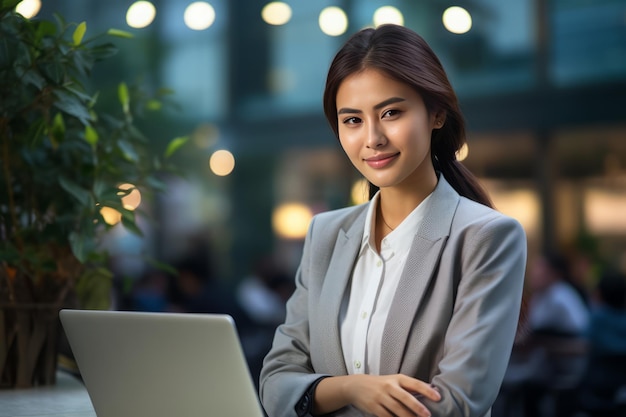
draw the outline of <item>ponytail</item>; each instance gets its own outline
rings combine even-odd
[[[440,171],[452,187],[461,195],[486,206],[493,208],[493,204],[487,192],[479,183],[477,179],[462,163],[455,159],[450,159],[442,161],[434,161],[435,169]]]

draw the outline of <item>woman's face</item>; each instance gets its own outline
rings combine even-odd
[[[414,189],[427,178],[432,178],[434,171],[430,155],[430,144],[432,129],[441,127],[443,119],[434,114],[429,114],[421,96],[407,85],[390,78],[378,70],[367,69],[347,77],[339,87],[336,98],[339,140],[348,157],[365,178],[380,188],[394,187]]]

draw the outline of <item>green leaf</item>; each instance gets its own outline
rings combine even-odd
[[[70,92],[78,97],[81,101],[87,103],[88,107],[92,107],[92,103],[93,97],[88,94],[81,89],[83,88],[76,88],[71,85],[66,85],[65,88],[68,92]]]
[[[94,60],[89,51],[80,49],[71,52],[68,56],[71,60],[73,68],[77,73],[84,77],[88,76],[93,68]]]
[[[63,189],[73,196],[82,204],[86,206],[89,204],[90,199],[90,195],[89,191],[79,186],[78,184],[64,176],[60,176],[58,179],[59,183]]]
[[[74,255],[81,263],[85,262],[87,258],[88,252],[87,246],[85,244],[85,237],[80,235],[76,232],[72,232],[69,237],[70,246]]]
[[[68,114],[77,118],[85,125],[89,124],[91,117],[87,104],[78,97],[66,89],[55,89],[53,93],[57,99],[54,103],[54,106]]]
[[[172,140],[168,145],[164,154],[166,158],[168,158],[172,155],[187,142],[188,142],[189,138],[190,137],[184,136],[186,137],[178,137]]]
[[[114,45],[110,43],[93,46],[90,50],[91,55],[93,56],[95,60],[102,60],[113,56],[118,53],[118,48]]]
[[[17,45],[16,56],[13,63],[13,67],[15,68],[16,74],[20,77],[23,72],[32,65],[32,61],[31,52],[27,45],[23,43],[20,43]]]
[[[56,32],[57,28],[56,27],[52,22],[45,20],[39,22],[36,33],[36,41],[38,41],[47,36],[53,36]]]
[[[8,9],[13,9],[22,1],[20,0],[3,0],[2,3],[2,8],[3,10]]]
[[[131,39],[135,36],[132,33],[117,29],[111,28],[107,31],[107,35],[123,38]]]
[[[135,215],[133,211],[130,211],[125,209],[121,211],[122,215],[122,223],[125,228],[132,233],[138,236],[143,236],[143,232],[139,228],[136,223],[135,219]]]
[[[85,140],[91,145],[95,147],[99,139],[97,131],[90,125],[86,125],[85,128]]]
[[[172,89],[168,88],[162,88],[164,87],[157,89],[157,94],[160,96],[165,96],[172,95],[176,92]]]
[[[132,145],[126,141],[122,140],[119,140],[117,144],[119,148],[122,152],[124,156],[125,159],[131,162],[137,162],[139,159],[138,155],[135,149]]]
[[[24,72],[21,76],[22,80],[25,84],[30,84],[34,86],[39,90],[42,90],[45,86],[46,82],[44,78],[35,70],[30,68]]]
[[[130,99],[128,88],[126,84],[126,83],[123,82],[119,84],[118,89],[118,96],[119,100],[122,105],[124,113],[127,114],[129,113],[129,109]]]
[[[61,59],[57,56],[52,62],[43,62],[40,68],[44,76],[48,78],[54,84],[61,84],[65,73],[63,64],[58,60]]]
[[[153,111],[157,111],[161,109],[162,108],[162,104],[161,101],[154,99],[150,99],[146,104],[146,108],[149,110]]]
[[[53,123],[50,130],[50,138],[54,149],[56,149],[59,143],[63,142],[65,135],[66,130],[64,121],[62,113],[58,112],[53,119]]]
[[[76,293],[78,297],[81,308],[96,310],[107,310],[110,306],[110,297],[113,280],[113,275],[111,271],[103,267],[98,268],[89,269],[82,274],[76,285]]]
[[[86,21],[82,21],[76,28],[72,36],[74,45],[76,46],[80,45],[85,34],[86,30]]]

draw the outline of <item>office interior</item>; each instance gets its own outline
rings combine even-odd
[[[151,214],[160,225],[140,241],[121,230],[114,232],[111,247],[117,248],[121,268],[132,275],[143,267],[133,260],[133,252],[146,251],[165,261],[177,258],[190,236],[204,230],[219,263],[220,278],[233,283],[247,274],[254,259],[265,255],[278,256],[290,271],[296,269],[304,232],[311,214],[363,201],[359,175],[351,169],[322,114],[321,98],[326,70],[335,51],[355,30],[387,21],[401,23],[419,32],[439,55],[458,94],[468,127],[468,147],[460,158],[485,183],[498,209],[520,220],[527,232],[531,253],[551,246],[586,250],[620,266],[626,264],[626,76],[626,3],[622,0],[517,0],[513,1],[471,0],[462,2],[454,16],[454,3],[438,0],[336,0],[272,2],[255,0],[213,0],[195,3],[185,0],[153,0],[147,11],[131,1],[112,2],[55,0],[41,2],[40,17],[59,12],[69,21],[87,21],[88,34],[114,28],[129,31],[134,37],[131,41],[115,40],[120,52],[96,78],[103,85],[122,79],[141,82],[147,88],[171,88],[176,107],[156,123],[160,133],[190,136],[190,145],[179,159],[186,172],[186,179],[173,179],[167,192],[152,203]],[[208,161],[226,154],[227,172],[217,174]]]

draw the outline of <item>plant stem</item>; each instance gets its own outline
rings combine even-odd
[[[8,207],[14,233],[7,230],[6,234],[14,234],[16,238],[18,248],[21,252],[24,246],[19,231],[19,225],[17,217],[17,211],[15,205],[13,190],[11,183],[12,183],[12,177],[10,168],[9,147],[9,139],[10,133],[7,126],[8,120],[4,117],[0,119],[0,137],[5,138],[2,144],[2,163],[8,196],[9,207]]]

